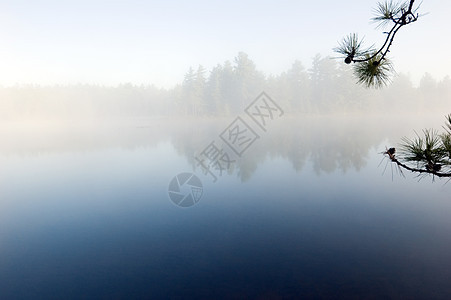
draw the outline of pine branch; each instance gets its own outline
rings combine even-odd
[[[436,171],[433,167],[429,168],[422,169],[420,168],[414,168],[407,165],[399,161],[395,156],[395,148],[391,148],[384,152],[384,154],[388,156],[390,160],[398,165],[398,166],[415,173],[424,173],[433,175],[439,177],[451,177],[451,172],[449,173],[442,173],[438,171]]]
[[[411,139],[404,138],[401,146],[400,159],[395,157],[396,148],[391,148],[382,153],[388,156],[389,159],[400,167],[413,172],[421,174],[431,175],[439,177],[451,177],[451,113],[447,117],[447,123],[444,128],[446,132],[439,134],[434,130],[423,130],[423,137],[417,134],[417,138],[411,140]],[[409,166],[409,164],[415,163],[417,167]]]
[[[356,74],[359,79],[359,83],[363,83],[368,87],[372,86],[379,87],[388,83],[392,69],[386,67],[390,64],[386,63],[384,68],[384,63],[396,36],[400,28],[417,21],[419,16],[416,12],[418,8],[414,8],[414,0],[400,4],[396,4],[391,0],[386,0],[386,3],[379,3],[376,11],[379,15],[373,18],[372,20],[380,23],[378,27],[386,25],[390,22],[394,24],[388,32],[384,32],[387,36],[382,46],[376,50],[369,49],[365,50],[361,50],[363,41],[358,40],[357,34],[352,34],[345,38],[339,43],[339,47],[335,48],[334,51],[344,55],[346,64],[354,63],[363,64],[367,66],[356,68],[357,74]],[[377,70],[367,71],[372,68],[367,64],[369,61]],[[385,78],[382,81],[371,78],[377,75],[380,78]]]

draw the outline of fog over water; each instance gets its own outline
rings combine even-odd
[[[451,247],[449,213],[451,209],[449,184],[442,180],[419,179],[404,170],[405,178],[381,154],[387,147],[398,146],[403,136],[412,137],[423,128],[442,128],[445,111],[403,112],[403,107],[370,113],[364,106],[329,100],[336,111],[323,110],[310,103],[311,113],[303,105],[303,99],[289,101],[274,91],[268,95],[284,112],[280,117],[269,120],[264,132],[243,110],[221,112],[201,110],[198,102],[179,104],[179,99],[168,98],[168,105],[143,96],[156,90],[132,86],[109,88],[89,87],[41,87],[3,89],[16,97],[23,97],[32,91],[40,97],[5,101],[1,130],[0,165],[0,292],[7,298],[115,297],[196,298],[225,298],[372,297],[429,297],[446,298],[450,292],[448,282]],[[213,141],[228,150],[220,136],[238,116],[260,136],[239,158],[230,151],[234,163],[215,179],[206,173],[195,158]],[[172,202],[168,190],[173,177],[182,173],[194,173],[202,182],[202,193],[195,206],[180,208]],[[255,99],[242,97],[243,108]],[[79,102],[68,98],[82,94]],[[421,91],[411,88],[412,95],[419,95]],[[418,108],[425,104],[419,100],[414,100]],[[98,104],[93,92],[101,95]],[[58,91],[61,98],[51,98]]]
[[[388,87],[370,90],[357,85],[350,66],[333,57],[332,49],[345,34],[357,31],[370,44],[385,37],[368,22],[375,1],[314,2],[235,1],[220,3],[204,1],[115,1],[45,1],[8,1],[0,3],[0,197],[0,299],[70,299],[89,298],[112,299],[289,299],[392,298],[449,299],[451,271],[451,181],[401,171],[381,153],[394,146],[398,150],[404,137],[412,138],[428,127],[443,133],[446,115],[451,114],[451,92],[450,61],[446,59],[450,26],[444,24],[450,4],[426,0],[421,8],[429,14],[399,33],[390,53],[397,71]]]

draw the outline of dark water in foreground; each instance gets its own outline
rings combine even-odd
[[[215,182],[195,165],[194,155],[218,135],[231,120],[175,123],[169,120],[150,120],[132,124],[98,127],[34,130],[17,128],[14,135],[2,130],[3,143],[0,157],[0,299],[22,298],[175,298],[217,299],[222,298],[279,299],[308,297],[321,298],[448,298],[451,294],[451,185],[439,180],[433,183],[427,178],[420,181],[407,172],[405,179],[384,163],[379,152],[429,123],[399,122],[400,126],[386,120],[358,118],[333,119],[323,117],[285,120],[260,137],[229,174],[224,174]],[[203,196],[194,207],[178,208],[168,197],[168,183],[180,172],[194,172],[203,183]],[[442,125],[440,115],[431,125]]]

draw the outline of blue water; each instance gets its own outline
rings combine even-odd
[[[211,139],[209,135],[194,142],[186,142],[169,133],[153,141],[138,136],[140,142],[96,145],[80,149],[49,146],[43,150],[25,148],[0,154],[0,299],[139,298],[206,299],[235,298],[268,299],[304,298],[448,298],[451,294],[451,186],[444,181],[420,180],[407,172],[403,178],[383,160],[379,153],[392,142],[382,135],[369,136],[357,132],[353,139],[359,139],[348,151],[344,144],[326,136],[323,142],[321,130],[313,134],[319,139],[280,146],[285,140],[277,140],[273,149],[268,148],[275,140],[274,136],[265,136],[240,162],[240,167],[214,181],[193,164],[192,153]],[[188,208],[180,208],[170,201],[167,186],[173,177],[182,172],[193,172],[203,183],[203,194],[198,204]],[[132,132],[145,132],[148,128],[131,128]]]

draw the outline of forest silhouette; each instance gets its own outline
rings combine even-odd
[[[116,86],[106,86],[82,84],[62,86],[30,86],[0,87],[0,120],[5,124],[0,131],[3,142],[0,152],[6,154],[34,155],[45,153],[80,151],[97,151],[113,147],[128,149],[143,147],[153,147],[168,139],[178,154],[184,156],[194,169],[198,168],[194,155],[212,140],[261,93],[265,91],[284,111],[283,121],[264,135],[246,155],[236,163],[231,171],[244,181],[250,178],[260,163],[271,157],[280,157],[286,159],[296,171],[301,171],[308,162],[317,174],[353,169],[358,170],[364,166],[371,149],[390,139],[396,143],[400,136],[411,134],[413,130],[431,126],[431,119],[441,125],[443,116],[451,111],[451,80],[449,76],[437,81],[428,72],[423,76],[418,86],[414,86],[406,74],[398,74],[391,85],[381,90],[367,89],[356,84],[350,67],[328,57],[314,56],[310,68],[306,68],[300,61],[295,61],[290,69],[278,75],[265,75],[245,53],[239,53],[232,62],[227,61],[214,67],[209,72],[201,66],[187,70],[183,82],[171,89],[162,89],[149,85],[124,84]],[[385,149],[372,149],[380,153]]]
[[[421,114],[431,112],[440,112],[443,116],[451,111],[451,78],[447,76],[438,81],[430,74],[426,72],[416,87],[407,74],[398,74],[389,87],[380,90],[366,89],[356,84],[350,67],[328,57],[315,56],[312,60],[310,68],[306,68],[302,62],[296,60],[288,70],[277,75],[265,75],[245,53],[241,52],[233,59],[217,65],[208,71],[201,64],[196,68],[190,68],[185,75],[183,82],[170,89],[163,89],[150,85],[134,85],[129,83],[116,86],[105,86],[85,84],[46,86],[26,85],[10,87],[0,87],[0,119],[5,120],[14,120],[38,118],[50,119],[57,118],[97,118],[167,116],[233,116],[240,112],[258,95],[263,91],[270,95],[284,110],[287,114],[316,114],[361,112],[366,113]]]

